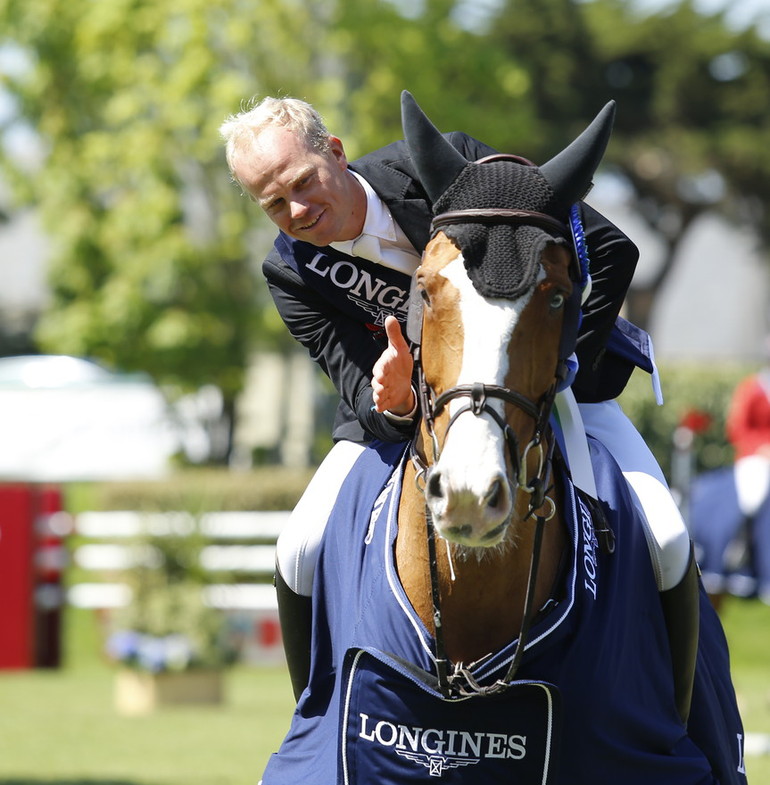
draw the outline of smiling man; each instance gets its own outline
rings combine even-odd
[[[349,169],[342,142],[336,137],[307,140],[285,126],[267,126],[255,140],[249,156],[237,159],[238,178],[245,189],[279,228],[291,237],[323,247],[335,241],[353,240],[361,234],[366,216],[366,195],[362,186]]]

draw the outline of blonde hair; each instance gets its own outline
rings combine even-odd
[[[330,134],[320,114],[312,105],[299,99],[287,97],[283,98],[266,97],[255,103],[253,98],[248,107],[239,113],[229,116],[220,127],[220,134],[225,143],[226,161],[234,180],[240,183],[235,175],[236,166],[240,158],[247,156],[253,150],[259,135],[266,128],[273,125],[282,126],[294,131],[311,146],[320,152],[327,153],[330,148],[329,140]]]

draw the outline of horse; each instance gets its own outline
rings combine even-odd
[[[571,206],[584,195],[609,139],[615,104],[608,104],[572,144],[540,168],[516,156],[499,155],[470,164],[448,144],[409,94],[402,94],[403,130],[419,175],[435,207],[432,236],[413,281],[407,329],[415,350],[422,424],[408,444],[371,444],[347,478],[324,536],[314,587],[314,628],[310,683],[299,701],[288,734],[264,772],[263,785],[318,783],[506,782],[558,784],[745,783],[741,723],[729,674],[726,641],[692,564],[675,615],[685,639],[677,641],[655,582],[643,521],[617,464],[601,445],[586,437],[568,388],[586,261]]]
[[[689,492],[689,525],[698,555],[704,584],[716,609],[720,611],[724,595],[746,598],[758,597],[766,604],[770,604],[770,495],[766,495],[749,515],[740,507],[735,466],[731,465],[704,472],[693,478]]]

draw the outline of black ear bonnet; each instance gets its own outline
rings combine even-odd
[[[588,278],[588,258],[579,210],[575,204],[590,188],[593,174],[601,159],[610,136],[614,112],[614,101],[607,104],[584,132],[559,154],[539,168],[516,156],[498,155],[470,163],[439,133],[408,92],[402,94],[402,119],[405,137],[421,181],[433,203],[434,221],[432,233],[440,229],[460,247],[469,277],[475,289],[484,297],[515,299],[533,287],[539,271],[542,252],[549,243],[569,245],[573,251],[572,277],[575,284],[566,312],[560,357],[564,360],[573,352],[578,332],[581,292]],[[538,216],[540,220],[480,220],[454,214],[485,210],[520,211]],[[422,317],[421,298],[413,286],[407,328],[408,337],[419,344]],[[451,221],[444,220],[448,213],[453,217]]]
[[[459,246],[463,253],[464,265],[475,288],[482,296],[510,299],[516,299],[532,287],[538,273],[541,254],[548,243],[566,244],[566,239],[553,236],[537,226],[503,223],[484,224],[476,222],[464,223],[460,222],[444,225],[440,229]],[[552,215],[555,201],[553,190],[537,168],[512,159],[502,160],[496,160],[468,163],[454,182],[434,203],[434,215],[462,210],[477,209],[514,208]],[[514,258],[519,264],[511,264]]]

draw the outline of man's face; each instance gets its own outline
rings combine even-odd
[[[270,218],[282,231],[294,238],[319,246],[325,246],[332,242],[354,239],[361,233],[366,213],[366,198],[361,186],[347,169],[347,160],[340,140],[330,136],[330,150],[325,153],[317,150],[308,144],[295,133],[282,126],[269,126],[260,133],[253,153],[238,162],[235,175]]]

